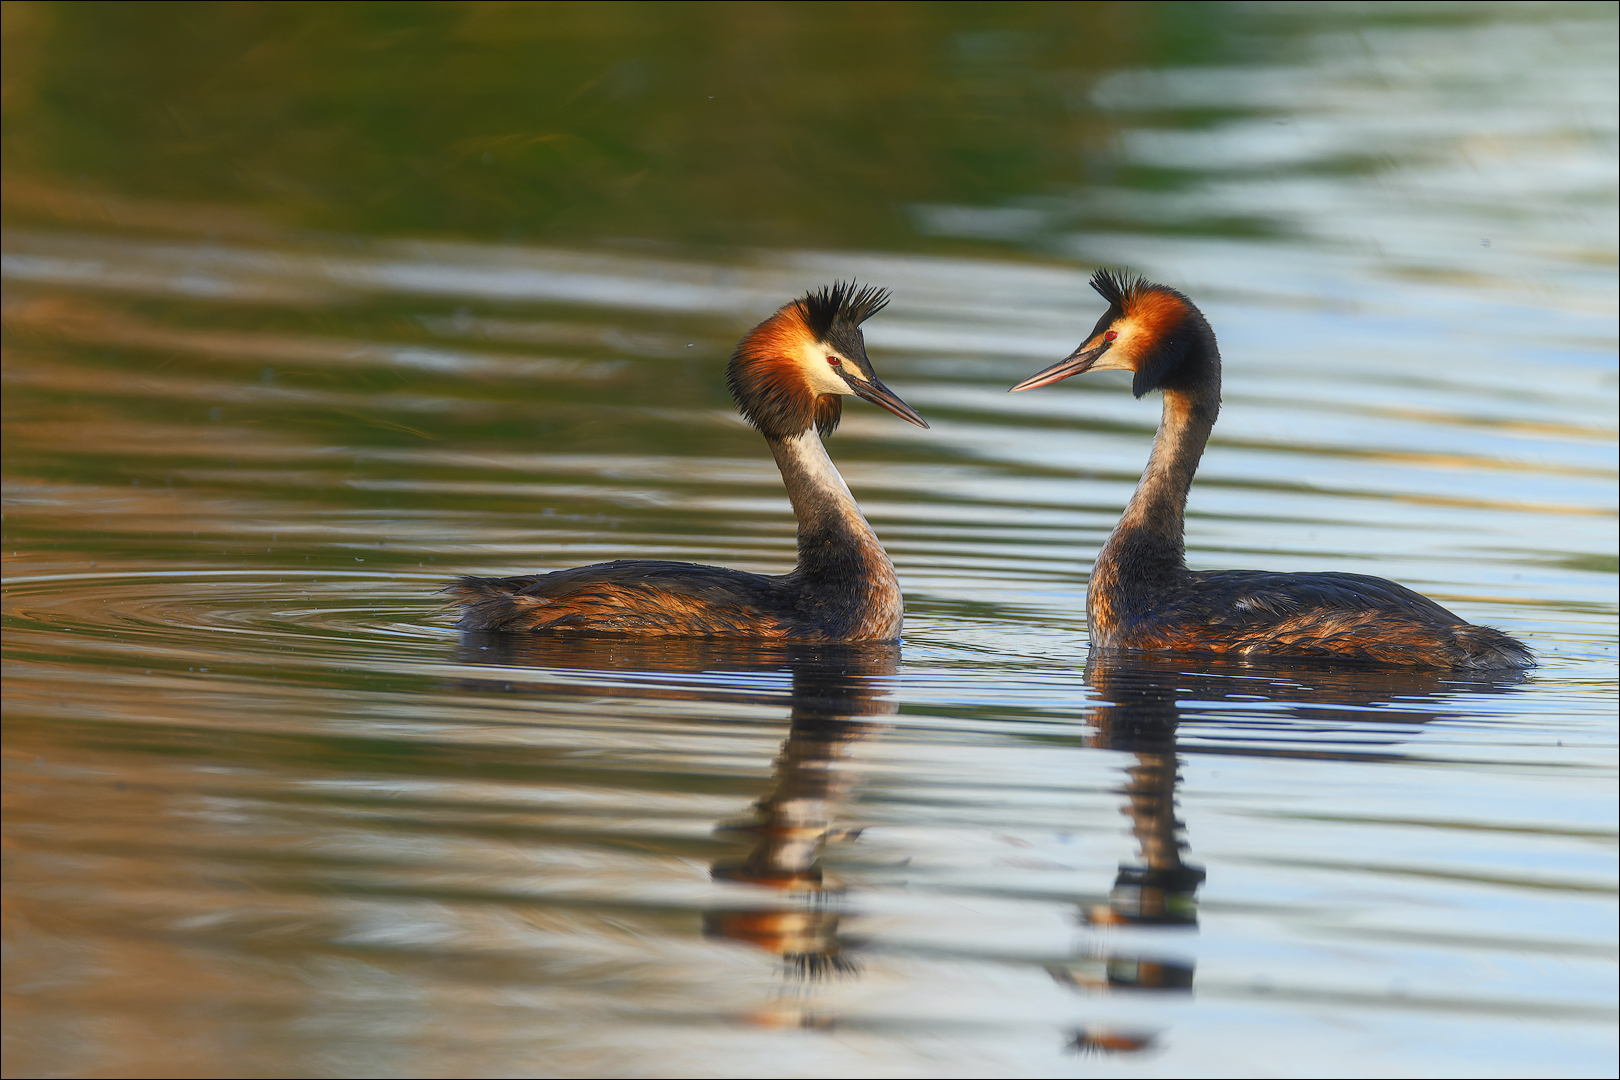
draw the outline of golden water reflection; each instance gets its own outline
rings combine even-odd
[[[863,977],[863,955],[884,945],[842,928],[847,919],[860,920],[864,886],[827,871],[822,860],[829,844],[858,844],[866,825],[858,770],[851,770],[853,749],[863,740],[881,739],[899,713],[895,695],[902,651],[895,645],[755,645],[675,639],[646,642],[612,637],[464,634],[460,654],[466,663],[503,667],[501,679],[468,679],[466,688],[520,694],[591,693],[561,676],[571,669],[632,676],[639,685],[616,690],[629,698],[767,703],[770,695],[638,681],[655,674],[711,678],[718,673],[787,673],[788,733],[774,762],[771,788],[748,815],[718,821],[715,834],[746,849],[711,862],[713,880],[743,886],[748,895],[704,911],[701,928],[706,938],[743,944],[776,958],[781,980],[765,1001],[737,1017],[748,1024],[825,1030],[840,1026],[838,1007],[818,999],[819,983]],[[1083,932],[1071,957],[1043,965],[1057,985],[1089,997],[1123,992],[1182,993],[1195,989],[1198,896],[1207,872],[1188,856],[1187,828],[1178,811],[1182,759],[1176,733],[1186,710],[1196,714],[1222,702],[1267,703],[1316,727],[1354,732],[1375,715],[1416,727],[1455,714],[1459,693],[1506,694],[1526,677],[1495,679],[1316,663],[1273,663],[1097,654],[1084,670],[1090,701],[1079,713],[1096,732],[1085,745],[1129,755],[1114,789],[1136,848],[1135,857],[1120,862],[1104,904],[1076,895],[1072,919]],[[1101,1020],[1064,1025],[1069,1050],[1086,1054],[1139,1053],[1158,1046],[1169,1024],[1146,1026]]]

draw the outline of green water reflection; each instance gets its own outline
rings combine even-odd
[[[909,246],[918,242],[905,208],[916,202],[992,202],[1079,180],[1106,162],[1107,125],[1080,102],[1096,75],[1126,63],[1209,62],[1229,53],[1227,28],[1243,16],[1223,5],[871,4],[265,4],[38,5],[8,17],[8,49],[38,59],[8,66],[5,154],[10,167],[68,176],[130,194],[254,204],[303,225],[361,233],[443,233],[528,241],[621,236],[723,244]]]
[[[11,172],[53,176],[88,190],[261,208],[285,223],[357,234],[441,234],[530,243],[618,238],[732,245],[938,249],[968,244],[919,229],[918,206],[1004,207],[996,245],[1019,240],[1018,214],[1036,215],[1094,183],[1170,191],[1194,179],[1183,169],[1133,162],[1118,152],[1119,116],[1157,105],[1149,94],[1099,106],[1091,91],[1112,72],[1170,66],[1217,69],[1306,58],[1301,42],[1328,31],[1568,18],[1565,4],[1505,11],[1466,5],[1341,7],[1178,3],[1036,3],[54,4],[6,4],[4,160]],[[1218,233],[1264,233],[1285,227],[1275,216],[1220,212],[1130,225]],[[1282,103],[1212,103],[1166,109],[1162,123],[1193,132],[1238,114],[1289,116]],[[1349,155],[1311,165],[1344,173],[1377,168],[1383,161]],[[1083,223],[1094,228],[1120,224],[1120,214],[1090,207]]]

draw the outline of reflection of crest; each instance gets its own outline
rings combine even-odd
[[[1078,913],[1081,923],[1104,935],[1112,927],[1130,926],[1151,934],[1131,951],[1107,940],[1076,960],[1047,967],[1056,981],[1078,991],[1100,992],[1118,988],[1181,992],[1192,988],[1195,965],[1170,934],[1197,929],[1197,892],[1206,877],[1204,869],[1184,861],[1183,823],[1176,817],[1177,733],[1185,711],[1199,706],[1242,702],[1289,703],[1319,733],[1324,725],[1364,729],[1368,718],[1421,724],[1446,715],[1446,697],[1456,693],[1503,692],[1524,678],[1518,673],[1486,679],[1444,671],[1359,667],[1311,661],[1259,662],[1208,657],[1180,658],[1093,652],[1085,676],[1100,700],[1088,717],[1098,732],[1093,745],[1135,755],[1122,790],[1138,851],[1136,859],[1120,866],[1107,903],[1087,906]],[[1087,1025],[1075,1033],[1068,1048],[1079,1053],[1125,1053],[1148,1049],[1156,1037],[1150,1032]],[[1267,725],[1276,724],[1276,709],[1269,709]],[[1243,722],[1234,716],[1222,726]]]
[[[744,943],[780,957],[795,976],[810,981],[859,970],[843,953],[838,937],[840,886],[827,880],[818,862],[825,844],[837,834],[831,825],[849,794],[851,780],[837,768],[848,746],[871,728],[856,718],[893,714],[895,707],[877,680],[898,670],[899,650],[893,643],[808,644],[693,638],[645,639],[604,635],[466,634],[462,642],[462,658],[473,663],[527,669],[487,683],[509,690],[598,695],[609,680],[616,696],[764,703],[781,701],[759,685],[729,688],[717,678],[685,683],[680,675],[787,672],[791,675],[789,735],[775,764],[775,788],[757,804],[753,820],[719,826],[717,833],[749,842],[747,855],[717,861],[712,868],[713,879],[756,888],[742,906],[705,912],[705,935]],[[575,677],[582,671],[602,673],[593,681]]]
[[[1089,1025],[1074,1032],[1067,1046],[1070,1052],[1087,1055],[1134,1053],[1149,1049],[1154,1045],[1157,1037],[1155,1033],[1094,1025]]]
[[[827,844],[855,838],[860,830],[842,824],[855,782],[845,764],[853,747],[897,707],[885,684],[898,668],[899,649],[892,645],[823,645],[577,636],[470,634],[463,638],[462,657],[487,670],[465,682],[482,689],[601,698],[648,698],[788,707],[790,722],[767,793],[745,820],[721,824],[715,834],[737,846],[711,864],[711,878],[725,888],[702,914],[703,935],[776,957],[787,977],[777,994],[744,1017],[749,1024],[826,1029],[837,1019],[815,1008],[824,980],[861,974],[839,927],[849,911],[845,889],[821,864]],[[1044,965],[1057,985],[1087,995],[1142,991],[1136,1002],[1193,988],[1196,964],[1191,950],[1205,870],[1188,860],[1184,826],[1177,816],[1178,750],[1185,753],[1192,719],[1197,753],[1316,753],[1278,746],[1279,719],[1307,726],[1315,739],[1338,729],[1369,753],[1369,731],[1392,747],[1389,723],[1420,724],[1449,715],[1449,699],[1460,694],[1509,691],[1516,680],[1477,680],[1442,672],[1193,658],[1094,655],[1085,673],[1094,700],[1084,707],[1095,748],[1123,754],[1120,795],[1137,851],[1119,866],[1106,902],[1075,898],[1082,937],[1072,956]],[[1087,1022],[1069,1028],[1067,1048],[1077,1054],[1134,1054],[1152,1050],[1159,1036],[1154,1024]],[[1248,733],[1267,737],[1270,746],[1224,744]]]
[[[717,861],[711,870],[715,879],[768,887],[780,893],[777,899],[744,909],[712,912],[705,917],[705,934],[745,942],[781,957],[795,975],[808,981],[858,971],[857,965],[843,954],[837,933],[841,914],[838,883],[827,880],[818,861],[827,842],[839,834],[832,825],[850,792],[852,780],[837,767],[848,746],[871,727],[850,718],[893,713],[894,703],[876,698],[872,678],[895,672],[899,650],[891,647],[855,646],[801,658],[794,664],[791,727],[777,762],[775,788],[756,805],[754,820],[723,826],[720,832],[752,841],[746,857]]]

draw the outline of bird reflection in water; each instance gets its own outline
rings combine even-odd
[[[1276,749],[1270,753],[1341,758],[1368,754],[1367,722],[1424,724],[1448,715],[1447,701],[1462,693],[1502,693],[1526,677],[1516,672],[1489,677],[1421,669],[1385,668],[1319,662],[1137,656],[1093,651],[1085,679],[1099,700],[1089,711],[1094,747],[1129,753],[1135,761],[1125,766],[1124,806],[1138,850],[1135,860],[1121,863],[1106,904],[1080,905],[1078,921],[1098,934],[1074,961],[1047,966],[1055,981],[1079,992],[1190,992],[1196,963],[1175,940],[1198,926],[1197,894],[1207,875],[1203,868],[1188,861],[1184,825],[1177,817],[1178,727],[1207,704],[1244,702],[1252,708],[1245,713],[1222,708],[1219,733],[1242,737],[1244,728],[1259,724],[1271,732],[1288,721],[1309,727],[1315,747],[1329,747],[1334,729],[1354,740],[1356,752]],[[1084,1025],[1075,1029],[1069,1048],[1078,1053],[1130,1053],[1152,1048],[1158,1032],[1124,1026]],[[1110,939],[1116,926],[1148,931],[1130,936],[1133,947]],[[1223,752],[1224,748],[1203,742],[1200,752]],[[1228,752],[1257,753],[1250,745]],[[1405,740],[1391,735],[1390,745]]]
[[[1197,926],[1196,894],[1206,875],[1203,869],[1184,860],[1183,823],[1176,817],[1176,790],[1179,779],[1176,751],[1177,684],[1137,665],[1110,664],[1093,659],[1087,669],[1087,682],[1101,700],[1089,712],[1089,722],[1098,730],[1090,745],[1132,754],[1135,762],[1125,767],[1123,814],[1129,817],[1138,850],[1135,861],[1121,862],[1106,904],[1081,904],[1077,918],[1082,925],[1100,929],[1129,926],[1187,930]],[[1190,991],[1195,967],[1192,958],[1166,956],[1165,941],[1152,957],[1126,950],[1106,938],[1093,943],[1073,962],[1047,965],[1054,981],[1080,992],[1106,992],[1114,990]],[[1068,1048],[1082,1054],[1136,1053],[1153,1047],[1157,1032],[1110,1025],[1087,1024],[1075,1029]]]
[[[859,831],[833,828],[854,781],[839,765],[850,745],[874,727],[864,718],[894,714],[897,707],[876,680],[897,671],[899,652],[897,645],[875,644],[801,649],[794,660],[790,731],[775,765],[775,784],[770,794],[756,804],[753,820],[722,825],[720,832],[748,840],[749,849],[744,857],[718,860],[711,869],[714,879],[764,886],[781,894],[770,902],[709,912],[704,918],[707,936],[746,942],[780,957],[794,976],[806,981],[859,973],[858,964],[844,955],[838,935],[841,887],[818,864],[827,842],[857,838]]]
[[[1106,902],[1075,897],[1081,940],[1070,959],[1045,965],[1056,984],[1085,995],[1132,994],[1136,1000],[1192,991],[1196,967],[1188,936],[1198,925],[1197,899],[1206,871],[1188,859],[1183,823],[1177,818],[1179,728],[1196,719],[1199,753],[1393,760],[1407,736],[1387,730],[1390,724],[1420,725],[1452,714],[1449,704],[1463,694],[1508,691],[1523,675],[1487,678],[1437,670],[1353,667],[1325,662],[1133,655],[1095,652],[1084,674],[1092,699],[1081,714],[1097,732],[1086,744],[1127,755],[1120,792],[1137,851],[1119,866]],[[738,642],[707,639],[639,639],[600,635],[466,634],[461,655],[467,663],[546,669],[471,682],[479,688],[599,696],[603,681],[577,679],[580,670],[609,673],[613,695],[781,707],[782,691],[761,680],[645,680],[646,674],[791,673],[790,728],[774,767],[774,785],[747,820],[720,823],[716,834],[742,844],[710,866],[713,880],[739,885],[735,902],[715,904],[701,916],[706,937],[749,945],[780,959],[786,979],[771,1001],[742,1018],[760,1026],[826,1028],[832,1021],[814,1008],[817,984],[861,973],[839,928],[848,910],[842,886],[820,866],[827,844],[857,838],[860,829],[841,828],[856,780],[842,765],[856,741],[877,731],[898,706],[884,684],[898,670],[899,646],[889,643],[831,644]],[[1150,1024],[1085,1023],[1068,1028],[1069,1049],[1085,1054],[1128,1054],[1151,1049],[1160,1035]],[[1299,733],[1296,749],[1276,744],[1280,730]],[[1263,731],[1272,747],[1255,747],[1253,736]]]
[[[842,889],[819,865],[823,849],[831,841],[856,839],[860,831],[833,828],[854,782],[839,766],[850,745],[877,726],[869,718],[891,715],[898,709],[880,681],[898,670],[900,650],[896,643],[768,643],[690,638],[641,639],[603,635],[488,634],[464,634],[460,658],[473,664],[644,673],[791,672],[790,728],[774,767],[774,785],[747,820],[720,823],[716,835],[746,843],[746,854],[719,858],[711,867],[713,880],[772,890],[764,897],[754,888],[735,905],[717,906],[703,914],[704,936],[747,944],[781,958],[789,983],[778,998],[745,1019],[762,1026],[825,1027],[829,1021],[814,1011],[806,991],[827,978],[858,974],[860,965],[846,955],[839,934]],[[782,699],[765,687],[677,684],[638,681],[613,687],[615,695],[770,705]],[[539,676],[478,684],[516,692],[601,693],[601,687],[553,683]]]

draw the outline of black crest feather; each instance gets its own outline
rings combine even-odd
[[[811,292],[795,302],[804,315],[808,328],[820,341],[832,341],[839,331],[852,331],[887,306],[891,296],[887,289],[872,286],[860,287],[854,282],[838,282],[817,291]]]
[[[1090,280],[1091,287],[1113,307],[1124,309],[1132,298],[1141,290],[1152,286],[1142,276],[1129,274],[1129,271],[1117,272],[1104,268],[1096,271]]]

